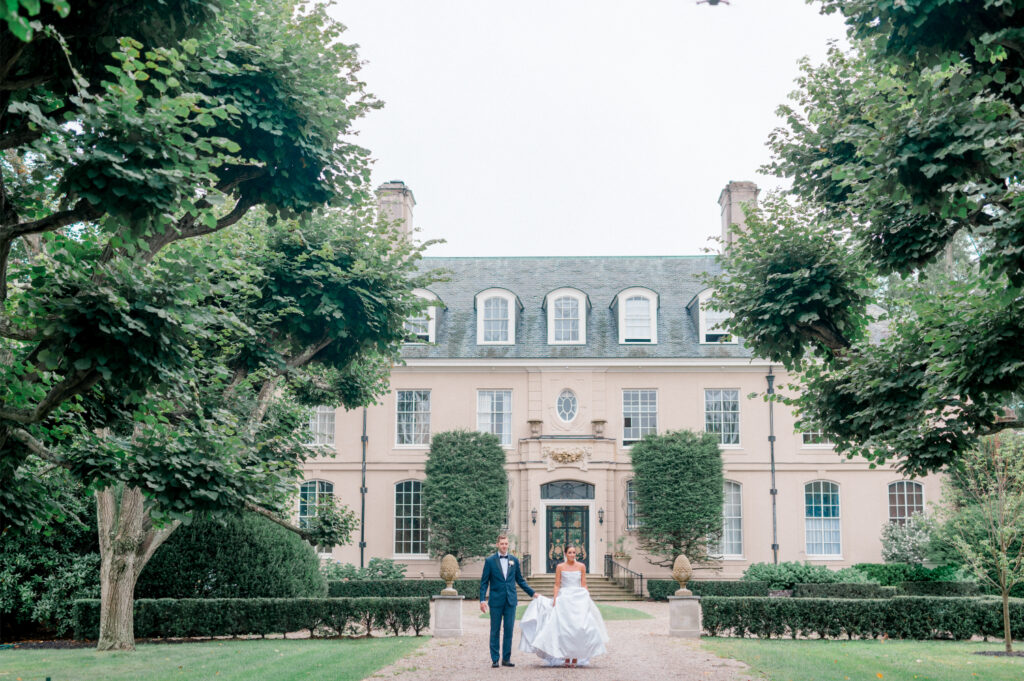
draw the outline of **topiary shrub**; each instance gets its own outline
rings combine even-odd
[[[977,583],[968,581],[953,581],[947,582],[925,581],[919,582],[910,581],[901,583],[899,587],[902,594],[910,596],[957,597],[971,597],[981,595],[981,589]]]
[[[695,595],[702,596],[762,597],[768,597],[769,584],[766,582],[714,580],[695,580],[688,582],[687,586]],[[668,596],[673,595],[678,588],[678,583],[674,580],[652,579],[647,581],[648,596],[653,600],[667,600]]]
[[[319,561],[315,549],[294,533],[257,514],[245,514],[221,519],[196,518],[190,525],[179,527],[168,541],[158,549],[141,574],[134,593],[138,599],[172,598],[181,599],[204,598],[292,598],[325,596],[327,592],[326,582],[319,569]]]
[[[860,583],[838,582],[823,584],[794,584],[792,596],[796,598],[846,598],[851,599],[876,598],[888,598],[898,595],[898,587],[887,587],[872,583]]]
[[[332,562],[322,565],[321,571],[328,582],[335,580],[397,580],[404,579],[406,566],[398,563],[391,559],[371,558],[366,567],[360,568],[350,563]]]
[[[957,575],[957,567],[948,565],[930,569],[920,565],[903,563],[860,563],[853,566],[856,570],[865,574],[883,586],[898,586],[901,582],[954,581]]]
[[[771,589],[775,590],[784,589],[792,589],[795,584],[824,583],[834,583],[840,581],[851,581],[842,577],[825,566],[790,561],[777,564],[765,563],[757,563],[750,565],[741,578],[745,581],[761,581],[768,582]]]

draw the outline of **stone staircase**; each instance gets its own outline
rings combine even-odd
[[[618,601],[639,600],[634,594],[620,587],[608,578],[601,575],[588,574],[586,580],[593,601]],[[554,589],[554,574],[536,574],[527,578],[527,581],[534,590],[548,597],[552,596]],[[526,602],[530,598],[519,588],[518,593],[520,602]]]

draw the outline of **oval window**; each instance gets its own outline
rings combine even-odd
[[[558,398],[556,405],[557,412],[560,419],[566,422],[570,422],[576,417],[578,410],[578,402],[576,396],[571,390],[566,389],[562,391]]]

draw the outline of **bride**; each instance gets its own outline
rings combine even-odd
[[[532,601],[523,616],[520,628],[522,633],[519,645],[521,651],[535,653],[551,666],[559,665],[573,667],[587,664],[591,658],[606,652],[605,643],[609,640],[602,617],[587,591],[585,566],[576,560],[577,548],[569,544],[565,550],[566,561],[556,566],[554,594],[552,600],[542,596]]]

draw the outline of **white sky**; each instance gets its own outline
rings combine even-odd
[[[720,231],[719,193],[729,180],[753,180],[764,189],[780,183],[755,171],[768,160],[767,136],[780,123],[773,112],[794,87],[798,59],[806,55],[820,63],[829,39],[843,38],[841,18],[825,17],[802,0],[732,0],[731,6],[698,5],[692,0],[338,0],[331,13],[350,28],[346,40],[358,44],[365,66],[361,76],[385,106],[360,122],[357,142],[373,152],[373,186],[392,179],[404,180],[417,198],[414,221],[421,239],[447,239],[427,253],[436,256],[555,255],[686,255],[700,253]]]

